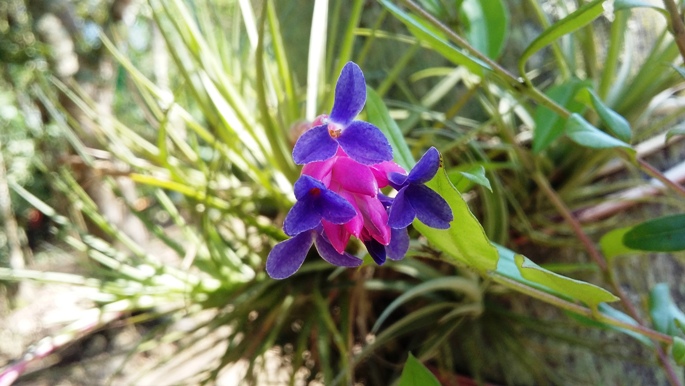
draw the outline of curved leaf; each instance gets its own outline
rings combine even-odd
[[[669,252],[685,250],[685,214],[679,214],[677,215],[667,216],[651,220],[640,224],[633,227],[623,235],[623,244],[629,248],[644,251]]]
[[[629,149],[633,154],[634,151],[630,145],[603,132],[588,122],[580,115],[573,112],[566,122],[565,129],[565,134],[573,141],[580,145],[585,147],[599,149],[619,147],[623,147]]]
[[[528,59],[534,54],[560,37],[575,31],[583,27],[593,21],[603,13],[603,6],[604,0],[594,0],[582,6],[572,13],[557,22],[548,28],[527,47],[521,56],[518,63],[521,76],[527,79],[525,71],[525,65]]]
[[[419,361],[409,352],[408,357],[401,375],[398,386],[440,386],[440,383],[436,377]]]
[[[493,59],[497,59],[501,52],[508,34],[509,20],[508,14],[502,0],[463,0],[460,11],[460,18],[465,26],[465,34],[468,41],[477,49]]]
[[[548,108],[540,105],[535,111],[534,116],[535,127],[533,141],[533,152],[538,153],[546,149],[557,139],[563,134],[565,122],[558,114]],[[557,103],[572,112],[577,113],[581,113],[585,110],[585,106],[574,98],[580,89],[588,86],[587,82],[582,82],[576,79],[573,79],[565,83],[551,87],[544,93]]]
[[[650,313],[655,330],[673,336],[678,334],[680,330],[676,324],[676,322],[681,325],[685,325],[685,314],[677,306],[671,296],[668,284],[664,283],[659,283],[654,286],[650,294],[649,302]]]
[[[429,181],[426,185],[441,195],[448,203],[452,211],[454,219],[450,228],[445,230],[431,228],[417,220],[414,221],[414,228],[420,232],[436,247],[452,258],[483,273],[496,269],[498,258],[497,250],[487,237],[481,225],[473,214],[457,189],[453,186],[443,168],[441,167],[433,180]]]
[[[545,286],[560,294],[565,295],[573,299],[580,300],[594,310],[596,310],[600,303],[619,301],[619,298],[602,288],[586,282],[566,277],[545,269],[539,266],[524,256],[516,254],[515,258],[515,262],[520,272],[522,277],[528,280]]]
[[[439,30],[438,31],[423,20],[416,16],[408,13],[404,11],[388,0],[380,0],[380,3],[408,28],[411,33],[421,41],[427,44],[434,50],[455,64],[465,66],[473,73],[477,75],[482,75],[484,69],[489,69],[489,66],[481,61],[472,57],[450,43]]]

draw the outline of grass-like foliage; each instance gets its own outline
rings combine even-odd
[[[64,13],[14,0],[0,7],[0,56],[5,64],[0,92],[0,197],[0,209],[5,223],[30,212],[45,218],[52,235],[32,264],[23,265],[20,226],[0,230],[0,282],[79,286],[89,289],[89,310],[0,370],[0,386],[29,376],[33,365],[98,330],[127,324],[144,326],[122,364],[105,381],[213,384],[242,362],[244,383],[400,384],[409,385],[466,382],[506,384],[634,384],[638,372],[641,383],[682,385],[685,315],[680,309],[685,296],[677,281],[682,265],[685,235],[685,175],[679,142],[682,132],[685,40],[681,9],[671,0],[662,6],[640,1],[364,0],[339,1],[149,0],[139,3],[132,18],[87,8],[85,1],[66,2],[78,24],[64,26]],[[78,272],[39,268],[40,259],[58,249],[67,253]],[[355,188],[371,190],[375,207],[359,215],[357,232],[344,227],[365,204]],[[396,256],[391,231],[410,237],[406,257]],[[321,182],[328,161],[351,174]],[[202,360],[178,376],[164,373],[201,354]],[[59,34],[48,32],[56,19],[71,46],[58,45]],[[152,355],[148,366],[129,368],[142,355]],[[69,53],[78,58],[77,70],[68,72]],[[344,136],[347,129],[368,134],[363,139]],[[335,267],[337,257],[358,268]],[[297,265],[282,263],[296,253]],[[404,173],[372,174],[385,169]]]

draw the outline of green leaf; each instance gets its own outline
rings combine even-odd
[[[623,141],[629,142],[631,139],[631,126],[625,118],[608,107],[604,103],[597,95],[593,89],[586,89],[591,99],[594,108],[602,120],[613,134]]]
[[[492,192],[492,188],[490,182],[485,174],[485,167],[481,165],[474,169],[469,172],[460,172],[461,175],[468,180],[474,183],[485,187]]]
[[[381,97],[371,88],[367,86],[367,95],[366,108],[367,120],[371,123],[379,127],[388,139],[393,150],[396,162],[407,170],[410,170],[416,163],[403,135],[400,128],[390,116],[388,111]]]
[[[534,113],[534,118],[535,126],[533,142],[533,152],[538,153],[546,149],[558,138],[563,134],[565,122],[558,114],[543,106],[539,106]],[[546,95],[557,103],[572,112],[581,113],[586,107],[574,98],[580,89],[587,87],[587,83],[574,79],[568,82],[552,87],[546,91]]]
[[[672,355],[676,363],[680,366],[685,366],[685,340],[677,336],[673,338]]]
[[[440,386],[440,383],[436,377],[419,361],[409,352],[408,357],[401,375],[398,386]]]
[[[557,22],[548,28],[529,45],[524,51],[519,60],[519,70],[522,77],[526,78],[525,65],[527,61],[532,55],[562,36],[573,32],[583,27],[593,21],[603,13],[603,6],[604,0],[594,0],[582,6],[572,13]]]
[[[623,235],[623,243],[626,247],[638,250],[646,251],[665,252],[671,252],[685,250],[685,214],[679,214],[659,218],[648,221],[635,226]]]
[[[643,252],[627,247],[623,242],[623,238],[626,233],[632,229],[632,227],[625,227],[612,230],[600,238],[599,245],[601,250],[606,259],[610,260],[618,256],[639,253]]]
[[[581,301],[586,304],[592,309],[596,309],[600,303],[617,301],[620,299],[604,289],[589,283],[563,276],[545,269],[539,266],[523,255],[515,255],[515,261],[522,277],[533,282],[541,284],[559,293]]]
[[[675,336],[679,331],[676,321],[681,325],[685,325],[685,314],[677,306],[674,302],[671,296],[668,284],[664,283],[660,283],[655,285],[650,294],[649,303],[649,307],[654,329],[665,334]]]
[[[481,61],[472,57],[450,43],[442,33],[417,16],[407,13],[398,7],[389,0],[379,0],[382,5],[407,27],[410,32],[420,41],[428,45],[434,50],[455,64],[466,66],[472,73],[483,76],[483,69],[489,69],[489,66]]]
[[[666,137],[666,141],[670,140],[673,136],[680,135],[685,135],[685,125],[680,125],[678,126],[673,128],[667,132]]]
[[[659,12],[670,22],[670,15],[667,10],[660,5],[652,2],[641,0],[615,0],[613,7],[615,12],[617,11],[628,10],[632,8],[650,8],[655,10]]]
[[[459,192],[451,183],[442,166],[435,177],[430,181],[426,185],[441,195],[448,203],[455,219],[450,228],[445,230],[430,228],[416,219],[413,224],[415,228],[420,232],[436,247],[455,260],[474,268],[482,273],[493,270],[497,267],[498,255],[496,248],[489,241],[481,225],[471,211]]]
[[[516,281],[529,287],[537,289],[562,298],[580,301],[593,308],[603,302],[612,302],[620,299],[602,288],[589,283],[569,278],[555,273],[540,267],[522,255],[516,253],[500,245],[496,245],[499,256],[499,261],[497,266],[496,273],[512,280]]]
[[[629,149],[634,153],[634,151],[629,144],[626,143],[609,135],[598,129],[585,120],[582,116],[573,112],[566,122],[565,133],[571,140],[582,146],[599,149],[607,148],[622,147]]]
[[[477,49],[493,59],[497,59],[501,52],[508,34],[509,20],[508,14],[502,0],[463,0],[460,11],[460,18],[465,27],[465,35],[468,41]]]

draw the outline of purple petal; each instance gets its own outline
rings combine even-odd
[[[369,239],[371,240],[364,241],[364,245],[365,245],[368,252],[376,263],[376,264],[381,265],[385,264],[386,258],[386,250],[384,245],[373,239]]]
[[[319,210],[318,210],[316,201],[314,200],[305,199],[301,201],[296,202],[294,206],[289,211],[285,219],[283,228],[285,233],[290,236],[294,236],[306,231],[316,228],[321,223],[321,215]]]
[[[338,142],[345,152],[354,160],[363,164],[371,165],[392,160],[392,149],[387,139],[381,131],[375,126],[367,122],[361,121],[353,121],[343,130],[338,140]]]
[[[322,125],[311,129],[302,134],[295,144],[292,155],[295,163],[300,165],[318,161],[324,161],[334,156],[338,148],[338,143],[329,135],[327,125]]]
[[[329,242],[321,235],[317,235],[315,242],[315,245],[322,258],[333,265],[344,267],[359,267],[363,261],[345,252],[341,254],[337,252]]]
[[[407,177],[407,179],[410,183],[421,184],[428,182],[435,176],[440,165],[440,154],[435,147],[431,147],[422,157],[412,169]]]
[[[391,186],[395,189],[398,190],[407,185],[407,176],[408,175],[395,172],[392,172],[388,174],[388,181]]]
[[[423,185],[419,185],[411,184],[406,188],[405,195],[406,200],[410,202],[416,213],[416,217],[425,224],[433,228],[442,229],[448,229],[453,218],[452,211],[448,204],[438,193]]]
[[[366,98],[366,86],[364,76],[359,66],[352,62],[348,62],[343,68],[336,84],[334,105],[329,117],[331,121],[346,127],[360,113],[364,106]]]
[[[416,212],[407,198],[405,192],[406,194],[407,187],[400,189],[390,208],[388,223],[389,227],[396,229],[405,228],[411,224],[416,215]]]
[[[409,248],[410,239],[408,233],[407,228],[402,228],[398,229],[392,229],[391,235],[391,239],[390,243],[386,248],[387,257],[393,260],[400,260],[404,258]]]
[[[324,190],[328,188],[319,180],[315,178],[308,175],[303,175],[294,183],[294,193],[297,200],[301,200],[310,194],[312,189],[317,188],[320,190]]]
[[[392,204],[394,200],[394,199],[383,194],[382,193],[378,193],[377,196],[378,200],[386,207],[390,207]]]
[[[336,157],[336,162],[332,169],[332,182],[337,182],[347,191],[369,196],[375,196],[378,190],[378,185],[372,171],[369,166],[361,164],[348,157]]]
[[[353,206],[344,198],[331,190],[325,189],[327,190],[322,190],[320,196],[316,198],[320,208],[320,214],[323,219],[335,224],[342,224],[347,222],[357,215],[357,212]]]
[[[266,264],[266,271],[269,276],[275,279],[283,279],[292,275],[300,268],[304,261],[308,252],[312,245],[316,232],[307,232],[298,235],[275,245],[268,256]]]

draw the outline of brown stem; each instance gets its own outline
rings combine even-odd
[[[685,26],[682,19],[682,16],[679,12],[678,7],[673,0],[662,0],[670,16],[670,20],[673,34],[675,41],[680,52],[681,56],[685,61]]]

